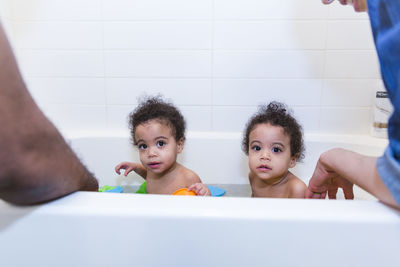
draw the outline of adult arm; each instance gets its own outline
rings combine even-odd
[[[377,167],[377,158],[366,156],[350,151],[344,149],[336,148],[323,153],[320,157],[306,192],[306,198],[325,198],[326,194],[332,199],[336,198],[336,194],[339,187],[343,189],[346,199],[351,199],[354,197],[353,192],[353,185],[354,183],[373,195],[383,202],[390,205],[400,207],[396,202],[378,174]]]
[[[55,127],[43,114],[35,103],[27,90],[20,73],[15,59],[1,24],[0,25],[0,198],[15,204],[35,204],[58,198],[78,190],[96,191],[98,187],[97,181],[93,176],[81,163]]]

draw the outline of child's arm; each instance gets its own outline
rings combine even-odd
[[[121,174],[120,170],[123,169],[125,169],[124,175],[126,176],[133,170],[143,178],[146,179],[147,171],[145,167],[141,164],[132,162],[122,162],[115,167],[115,170],[117,174]]]
[[[202,183],[195,183],[188,187],[188,191],[193,191],[197,194],[195,195],[204,196],[211,196],[210,190],[209,190],[208,186]]]
[[[207,185],[203,184],[200,178],[197,174],[192,171],[187,169],[186,179],[188,180],[188,184],[190,184],[189,188],[188,186],[188,191],[192,191],[196,193],[196,195],[203,196],[211,196],[210,190],[209,189]]]

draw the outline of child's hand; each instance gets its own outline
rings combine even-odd
[[[122,162],[115,167],[115,170],[117,174],[121,174],[120,170],[123,169],[125,169],[124,176],[127,176],[132,170],[144,178],[146,178],[147,172],[147,171],[144,167],[144,166],[138,163],[130,162]]]
[[[208,186],[202,183],[195,183],[188,187],[188,191],[194,191],[197,195],[202,196],[211,196],[210,190],[209,190]]]

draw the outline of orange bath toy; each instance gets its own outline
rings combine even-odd
[[[196,196],[196,193],[193,191],[188,191],[187,188],[182,188],[177,190],[172,194],[175,195],[185,195]]]

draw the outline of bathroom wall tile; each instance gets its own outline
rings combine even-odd
[[[375,48],[369,20],[339,20],[337,21],[328,21],[328,28],[327,49],[365,49],[374,50]]]
[[[377,88],[377,80],[375,79],[360,80],[344,79],[338,80],[324,80],[324,87],[322,97],[322,106],[339,106],[370,107],[373,103],[374,92]]]
[[[102,16],[102,8],[101,4],[102,0],[67,0],[69,1],[61,0],[12,0],[13,4],[14,14],[16,20],[99,20]]]
[[[215,131],[232,132],[230,131],[237,132],[243,132],[245,125],[250,117],[258,110],[256,106],[251,107],[229,106],[215,106],[213,109],[213,124],[212,130]]]
[[[104,45],[106,49],[185,49],[211,49],[211,36],[212,30],[211,23],[207,22],[167,22],[162,22],[107,22],[104,26]]]
[[[107,78],[106,81],[107,99],[107,103],[113,105],[126,105],[124,104],[136,105],[139,97],[146,95],[155,95],[160,94],[167,99],[171,99],[175,105],[212,105],[211,98],[212,92],[210,79],[143,79],[121,78]]]
[[[210,77],[211,73],[211,52],[203,51],[141,51],[137,52],[131,51],[105,51],[106,73],[107,77],[152,77],[156,78],[187,77]]]
[[[187,126],[186,124],[187,131],[211,131],[212,129],[212,107],[210,106],[178,106],[178,108],[181,112],[186,121]]]
[[[0,17],[2,21],[5,19],[12,19],[12,14],[11,1],[9,0],[0,0]]]
[[[239,78],[322,78],[324,57],[323,52],[315,51],[263,51],[236,52],[216,51],[213,58],[214,62],[214,76],[218,78],[232,77]]]
[[[320,130],[320,121],[321,117],[320,112],[320,107],[311,107],[303,106],[305,107],[299,106],[294,106],[292,107],[291,108],[293,113],[292,113],[294,117],[302,127],[304,133],[318,133]]]
[[[33,50],[19,50],[17,54],[20,67],[24,71],[25,75],[31,76],[52,77],[50,76],[69,77],[103,77],[104,75],[103,53],[100,51],[61,51],[47,50],[43,51]]]
[[[257,112],[258,108],[257,106],[250,107],[228,106],[221,106],[217,107],[214,107],[213,114],[213,131],[236,132],[243,132],[247,123],[251,117]],[[290,107],[292,114],[303,128],[304,132],[319,132],[320,127],[319,123],[320,119],[320,107],[295,107]]]
[[[6,19],[1,19],[0,23],[1,27],[3,27],[5,33],[10,44],[14,49],[15,47],[15,42],[14,25],[13,21],[10,19],[8,19],[4,18]]]
[[[73,77],[69,78],[41,78],[27,77],[26,83],[29,90],[37,102],[53,104],[77,104],[100,105],[106,105],[104,82],[104,78],[77,78]]]
[[[250,49],[254,50],[261,49],[324,49],[326,37],[326,24],[316,20],[299,21],[291,20],[270,20],[266,21],[241,21],[215,22],[214,39],[214,49]]]
[[[186,131],[211,131],[211,106],[182,106],[176,105],[182,114],[185,119],[186,123]],[[128,116],[138,105],[112,105],[107,107],[107,124],[109,130],[116,130],[129,131],[128,124],[129,120]]]
[[[128,116],[136,107],[136,105],[108,105],[107,108],[107,129],[111,131],[114,130],[119,131],[123,131],[129,133],[129,120]]]
[[[322,86],[322,80],[315,79],[286,79],[282,80],[274,79],[218,79],[214,80],[213,99],[213,105],[243,105],[252,106],[264,103],[268,103],[273,100],[283,102],[289,105],[306,105],[311,106],[320,105]]]
[[[84,22],[36,22],[20,23],[16,22],[14,27],[16,39],[17,48],[38,49],[103,49],[103,27],[102,23]]]
[[[325,132],[335,134],[369,134],[370,130],[371,122],[371,117],[372,117],[370,108],[327,108],[321,107],[321,132]]]
[[[104,0],[104,5],[105,19],[108,20],[180,20],[199,20],[210,19],[212,15],[212,0],[204,0],[200,1],[196,0],[171,0],[167,1],[163,0]]]
[[[293,0],[267,1],[262,0],[215,0],[215,19],[227,19],[231,20],[236,19],[249,19],[253,20],[258,19],[317,19],[325,18],[327,14],[328,8],[320,3],[319,1],[311,0],[301,0],[303,1]]]
[[[339,1],[333,1],[335,2],[327,6],[328,8],[328,18],[331,19],[343,19],[364,20],[368,20],[368,14],[365,12],[355,12],[352,6],[350,5],[344,6],[339,3]]]
[[[326,61],[325,74],[326,78],[346,78],[350,79],[357,78],[371,78],[376,79],[380,77],[379,64],[377,56],[375,50],[349,51],[334,51],[330,50],[332,51],[327,51],[326,57]]]
[[[40,106],[44,112],[55,125],[63,132],[74,130],[97,130],[101,131],[106,129],[106,107],[104,106],[71,105],[71,104],[66,105],[56,104],[48,104]]]

